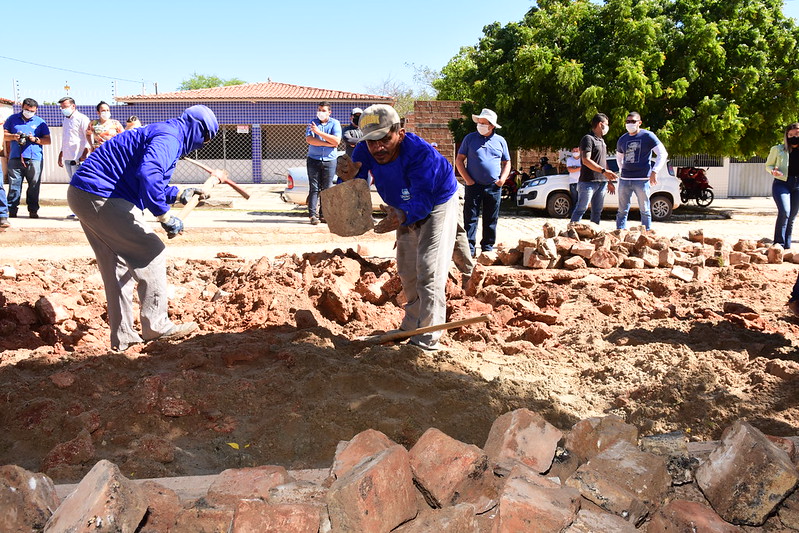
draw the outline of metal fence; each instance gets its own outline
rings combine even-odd
[[[200,161],[213,168],[221,168],[227,170],[232,180],[241,183],[252,183],[257,180],[263,183],[284,183],[289,167],[304,166],[308,147],[305,141],[305,125],[294,125],[262,125],[258,128],[247,126],[223,125],[214,139],[200,149],[190,153],[187,157]],[[179,162],[172,178],[172,183],[196,183],[204,181],[203,171],[195,166],[185,162]]]
[[[719,157],[711,156],[703,154],[699,154],[687,156],[683,155],[675,155],[669,154],[669,162],[675,167],[724,167],[724,157]]]

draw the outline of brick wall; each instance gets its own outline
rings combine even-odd
[[[439,150],[453,165],[456,152],[456,145],[447,124],[453,119],[462,118],[460,110],[462,101],[415,101],[414,106],[414,111],[405,116],[405,129],[418,135],[431,143],[436,142]],[[533,164],[537,165],[541,156],[548,156],[550,164],[557,167],[558,154],[557,150],[511,150],[511,161],[513,167],[522,171],[527,169]],[[565,166],[561,166],[560,172],[566,173]]]
[[[406,130],[415,133],[429,142],[438,144],[438,151],[444,155],[453,165],[456,152],[456,147],[451,133],[448,127],[449,120],[461,117],[460,108],[462,101],[415,101],[414,106],[414,112],[406,115],[405,124]]]

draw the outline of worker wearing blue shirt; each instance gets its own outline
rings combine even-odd
[[[452,166],[435,148],[413,133],[407,133],[401,126],[399,116],[392,106],[377,104],[367,108],[360,117],[359,126],[363,134],[350,159],[346,155],[339,158],[337,173],[344,180],[356,177],[367,179],[372,175],[377,192],[388,205],[386,218],[375,227],[375,233],[397,230],[397,267],[407,301],[405,313],[400,329],[405,331],[446,323],[446,284],[453,253],[459,206],[456,183]],[[412,336],[409,342],[425,350],[436,350],[442,331]]]
[[[144,217],[144,208],[154,214],[171,239],[183,231],[183,221],[170,214],[170,206],[178,197],[178,189],[169,183],[178,158],[201,147],[216,135],[220,126],[214,114],[207,106],[196,105],[186,109],[181,117],[126,131],[106,141],[94,151],[72,177],[67,194],[69,206],[77,216],[95,254],[105,287],[112,349],[122,351],[135,344],[159,338],[181,338],[197,329],[197,323],[191,322],[178,325],[171,322],[167,313],[167,286],[165,245]],[[138,283],[141,335],[134,328],[133,305],[133,287]],[[180,195],[180,201],[185,204],[193,194],[203,194],[199,189],[187,188]]]

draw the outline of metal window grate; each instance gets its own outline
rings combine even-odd
[[[705,154],[698,154],[689,156],[669,154],[670,163],[675,167],[724,167],[723,157],[710,156]]]

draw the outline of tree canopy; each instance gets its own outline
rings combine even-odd
[[[246,82],[237,78],[232,78],[225,80],[214,75],[204,75],[195,73],[192,76],[184,80],[177,89],[179,91],[218,87],[245,84]]]
[[[512,146],[521,148],[574,146],[587,131],[590,118],[599,111],[610,117],[610,139],[624,133],[624,119],[629,111],[639,111],[645,128],[655,131],[671,153],[745,157],[764,154],[781,139],[785,125],[799,120],[799,31],[793,21],[782,14],[782,0],[607,0],[602,6],[586,0],[540,0],[519,23],[487,25],[477,46],[463,48],[442,70],[442,77],[434,82],[439,99],[465,100],[462,111],[466,117],[484,107],[497,111],[503,134]],[[468,119],[451,125],[457,136],[463,132]]]

